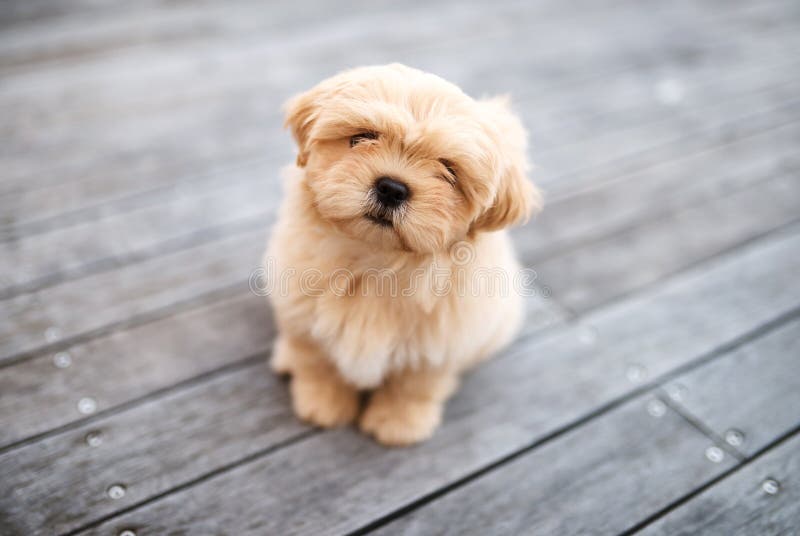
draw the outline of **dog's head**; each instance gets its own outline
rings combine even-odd
[[[288,102],[286,121],[299,147],[297,165],[306,169],[304,185],[320,218],[346,233],[380,247],[425,253],[445,250],[454,242],[482,231],[497,230],[526,219],[541,200],[537,190],[526,178],[526,132],[503,98],[476,102],[457,87],[432,74],[395,64],[386,66],[360,68],[340,73]]]

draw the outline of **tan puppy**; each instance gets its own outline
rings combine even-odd
[[[287,178],[286,195],[264,262],[276,288],[270,293],[280,332],[271,362],[276,372],[292,374],[291,393],[295,412],[302,419],[327,428],[358,420],[361,428],[385,444],[406,445],[429,438],[440,422],[445,401],[456,389],[460,372],[508,344],[522,321],[522,299],[511,283],[518,268],[505,227],[526,219],[539,204],[540,194],[526,178],[526,133],[503,99],[476,101],[439,77],[400,65],[352,69],[329,79],[287,103],[287,122],[298,145],[297,165]],[[362,414],[360,410],[360,390],[373,391]]]

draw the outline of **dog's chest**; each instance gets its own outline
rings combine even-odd
[[[393,288],[357,285],[346,293],[329,291],[316,298],[310,327],[312,335],[336,363],[341,372],[352,382],[365,387],[370,387],[379,383],[387,371],[432,362],[442,362],[445,358],[447,336],[439,320],[446,305],[444,300],[433,302],[418,289],[414,291]]]

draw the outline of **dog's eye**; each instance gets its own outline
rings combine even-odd
[[[364,132],[355,135],[350,138],[350,147],[353,147],[366,140],[374,140],[378,137],[377,133],[373,132]]]
[[[457,175],[453,163],[448,160],[444,159],[440,159],[439,162],[444,166],[446,170],[449,175],[450,182],[455,182]]]

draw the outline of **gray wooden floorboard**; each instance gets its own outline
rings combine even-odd
[[[272,318],[262,298],[247,293],[204,307],[188,311],[71,346],[62,353],[47,354],[5,370],[0,377],[0,422],[5,423],[0,432],[0,447],[87,417],[78,410],[78,401],[88,397],[94,401],[94,412],[104,411],[252,356],[266,354],[271,346],[274,333]],[[54,357],[65,353],[69,356],[70,364],[65,369],[55,366]]]
[[[641,396],[515,460],[405,516],[379,529],[377,535],[512,535],[619,534],[737,463],[730,456],[716,463],[706,458],[705,451],[714,444],[675,412],[666,409],[655,412],[659,417],[651,415],[652,403],[663,409],[663,402],[652,396]]]
[[[176,112],[165,111],[139,119],[139,128],[123,128],[117,136],[127,132],[140,137],[138,141],[124,138],[116,140],[114,147],[121,145],[130,148],[125,154],[117,156],[116,162],[125,164],[105,171],[103,177],[107,185],[115,182],[120,175],[129,184],[141,188],[147,176],[145,164],[157,162],[153,169],[158,170],[168,166],[174,168],[177,164],[175,159],[179,154],[189,166],[194,166],[195,172],[209,165],[208,156],[209,151],[229,151],[229,158],[241,158],[243,154],[237,147],[251,155],[260,153],[271,140],[263,138],[263,124],[274,122],[274,111],[278,103],[290,93],[305,88],[320,78],[326,71],[309,67],[304,61],[302,70],[281,80],[292,81],[293,87],[285,89],[275,98],[263,95],[264,91],[252,94],[249,99],[237,98],[235,107],[230,100],[231,89],[223,87],[218,93],[221,99],[215,106],[202,106],[203,101],[188,106],[171,103]],[[69,183],[71,176],[83,177],[97,167],[93,152],[90,159],[81,151],[76,150],[73,144],[81,142],[68,134],[72,131],[68,128],[54,130],[65,136],[65,142],[56,156],[71,159],[59,166],[58,183]],[[69,101],[82,98],[87,86],[106,95],[116,95],[120,86],[143,80],[148,88],[174,85],[176,80],[148,80],[146,74],[149,65],[143,66],[146,72],[142,72],[141,60],[137,59],[137,77],[132,81],[109,74],[109,85],[105,86],[96,82],[88,83],[85,74],[76,73],[76,80],[80,81],[82,90],[70,95]],[[511,46],[507,54],[499,54],[491,50],[475,50],[471,60],[480,64],[482,60],[487,66],[497,62],[498,56],[512,62],[518,57],[530,57],[528,50],[538,50],[534,42],[523,48],[514,43],[504,45],[504,40],[498,40],[497,46]],[[438,64],[420,66],[430,68],[445,67],[445,72],[440,68],[434,70],[458,81],[465,82],[446,70],[459,69],[466,74],[477,70],[453,59],[462,57],[464,50],[463,44],[453,48]],[[754,39],[754,46],[773,46],[773,51],[762,50],[752,56],[745,56],[744,61],[768,61],[776,56],[781,57],[781,49],[774,50],[774,40]],[[740,52],[745,55],[750,54],[748,44],[737,40],[722,39],[726,52],[719,54],[720,58],[734,57]],[[600,46],[614,50],[612,44],[604,44],[609,36],[588,28],[579,28],[575,31],[592,31],[592,53],[597,55]],[[218,73],[211,82],[201,69],[202,83],[190,82],[190,88],[204,88],[216,80],[225,81],[236,77],[235,73]],[[99,136],[98,143],[106,143],[114,140],[108,136],[107,118],[95,129]],[[495,89],[478,86],[469,89],[473,91],[510,91],[517,95],[519,91],[505,84]],[[252,73],[250,61],[270,62],[256,58],[246,58],[235,64],[240,71],[246,66],[248,73]],[[568,80],[585,74],[583,70],[576,69],[559,74]],[[150,179],[154,184],[182,174],[175,169],[166,177],[162,175]],[[626,56],[618,57],[612,56],[613,61],[621,62],[628,67],[639,65]],[[521,69],[533,69],[535,65],[511,65],[506,66],[506,72],[517,72]],[[54,162],[49,158],[43,161],[48,167],[44,175],[52,180]],[[548,61],[555,66],[564,63],[563,50]],[[605,62],[598,62],[596,67],[604,72],[619,70]],[[648,34],[639,36],[648,47],[654,47],[653,35]],[[481,72],[477,80],[496,80],[491,72]],[[94,107],[102,107],[96,96],[84,95]],[[9,181],[16,167],[10,162],[5,162]],[[63,97],[55,100],[59,114],[64,114]],[[27,170],[22,176],[25,182],[38,182]],[[652,59],[658,66],[658,58],[664,58],[664,54],[658,54],[659,48],[655,47]],[[128,89],[141,100],[142,88],[132,87]],[[545,66],[537,66],[551,78],[553,68]],[[21,164],[30,166],[33,162],[22,155]],[[659,36],[666,47],[672,36]],[[715,55],[698,44],[702,55]],[[197,58],[196,50],[186,51],[190,58]],[[30,99],[30,88],[25,88],[24,93],[26,101]],[[106,73],[105,69],[97,67],[92,73]],[[220,139],[220,128],[225,132],[224,144]],[[436,57],[425,50],[424,58]],[[132,151],[137,145],[142,146],[140,152]],[[268,110],[270,115],[266,116],[258,110]],[[36,129],[37,133],[50,131],[48,129]],[[32,115],[41,116],[40,112],[30,111]],[[360,50],[364,47],[348,47],[348,49]],[[537,32],[531,32],[529,39],[533,39]],[[42,87],[48,87],[54,84],[37,84]],[[593,55],[593,62],[586,65],[595,65],[596,59]],[[741,39],[749,39],[747,32]],[[144,166],[146,177],[141,177]],[[232,62],[226,61],[222,65],[227,66]],[[11,111],[15,110],[15,106],[8,106]],[[64,84],[63,79],[59,77],[59,83]],[[703,35],[696,31],[695,37]],[[554,21],[547,21],[553,27]],[[198,103],[202,108],[197,111]],[[785,19],[776,22],[782,24]],[[203,134],[206,138],[198,139]],[[230,124],[236,125],[232,130]],[[119,68],[124,71],[124,65]],[[86,160],[83,164],[80,159]]]
[[[175,530],[189,530],[194,527],[239,533],[255,530],[270,533],[346,532],[363,526],[545,437],[613,401],[639,391],[641,381],[651,382],[734,340],[748,330],[798,305],[800,296],[787,293],[786,279],[800,260],[797,232],[756,245],[713,265],[683,275],[649,293],[587,316],[582,323],[521,342],[501,357],[473,372],[448,408],[444,427],[427,443],[410,450],[386,449],[349,430],[319,434],[230,472],[160,499],[99,526],[93,533],[115,532],[129,526],[141,526],[158,534],[168,525]],[[205,515],[213,507],[216,516]]]
[[[0,455],[0,477],[7,492],[0,499],[0,510],[5,517],[4,527],[13,527],[15,534],[57,534],[71,530],[90,520],[158,494],[178,482],[185,482],[199,475],[220,469],[224,464],[258,452],[309,431],[293,415],[288,402],[288,392],[273,375],[267,373],[263,360],[258,368],[251,365],[172,395],[155,399],[121,415],[103,416],[81,427],[41,441],[30,447]],[[126,490],[125,498],[115,501],[109,500],[107,491],[113,484],[122,484]],[[90,441],[90,434],[99,438],[100,444]]]
[[[651,536],[657,535],[686,536],[722,534],[732,536],[771,535],[793,536],[797,533],[800,522],[800,435],[795,435],[742,469],[729,476],[687,503],[670,512],[663,518],[643,530],[641,534]],[[771,493],[765,490],[773,491],[777,489],[777,493]],[[777,483],[777,487],[771,481]]]
[[[791,170],[768,181],[719,197],[711,202],[689,206],[572,251],[551,257],[534,265],[541,282],[549,287],[558,301],[573,311],[584,311],[626,293],[656,281],[668,273],[687,267],[716,253],[720,253],[781,226],[798,220],[800,212],[800,184],[797,180],[797,172]],[[622,272],[626,273],[625,285],[619,284],[618,279]]]
[[[602,422],[606,417],[596,419],[565,437],[522,457],[388,525],[379,534],[428,534],[440,531],[446,534],[545,534],[620,533],[635,527],[653,513],[665,509],[710,481],[712,473],[700,463],[712,464],[703,454],[713,443],[695,427],[692,434],[678,434],[671,426],[675,414],[658,398],[650,396],[648,402],[637,398],[624,422],[614,426]],[[794,320],[744,346],[723,355],[665,385],[666,393],[681,393],[682,408],[697,409],[691,400],[699,395],[713,402],[720,418],[726,411],[735,415],[731,418],[748,429],[758,428],[761,433],[748,451],[752,453],[800,426],[797,377],[786,374],[798,357],[800,324]],[[707,412],[692,411],[693,415],[706,426],[715,424]],[[686,435],[694,436],[693,449],[681,452],[671,450],[685,448]],[[724,443],[722,430],[716,436],[718,445],[728,449],[741,447]],[[722,453],[726,468],[739,461]],[[738,368],[744,358],[751,365]],[[658,422],[664,416],[670,416],[670,422]],[[683,389],[674,391],[678,381]],[[776,378],[781,373],[792,378]],[[741,393],[757,393],[743,398]],[[652,416],[649,422],[644,416],[646,412]],[[613,503],[603,499],[613,495]],[[689,421],[680,420],[684,429]]]
[[[800,324],[796,319],[760,339],[743,346],[726,358],[717,360],[678,378],[665,386],[667,396],[671,396],[674,404],[712,430],[717,436],[725,438],[732,446],[749,456],[764,448],[775,439],[800,426]]]
[[[121,533],[338,533],[375,527],[387,532],[617,532],[633,527],[652,533],[776,533],[795,529],[798,415],[797,344],[800,308],[800,186],[798,176],[800,4],[793,0],[722,0],[506,1],[494,3],[414,0],[403,5],[311,0],[279,6],[257,0],[117,3],[110,0],[8,0],[0,9],[0,411],[0,534]],[[293,159],[292,142],[281,126],[280,102],[345,66],[402,61],[440,74],[475,95],[509,93],[531,133],[534,178],[547,192],[547,211],[513,234],[522,263],[536,270],[539,294],[526,301],[529,315],[521,336],[508,350],[467,376],[433,441],[408,449],[386,449],[351,429],[324,431],[307,428],[292,415],[287,388],[266,366],[275,334],[270,310],[248,287],[279,200],[279,167]],[[724,450],[718,465],[703,454],[714,442]],[[763,491],[767,477],[781,482],[777,495]],[[114,485],[125,491],[115,500],[108,495]]]
[[[177,304],[197,299],[214,292],[228,294],[239,291],[246,291],[249,275],[258,267],[265,242],[265,231],[253,230],[136,264],[58,285],[0,302],[0,315],[6,319],[0,327],[0,362],[23,354],[60,348],[76,337],[99,333],[113,325],[133,321],[138,316],[155,314]],[[212,258],[202,253],[213,249],[216,253]]]

